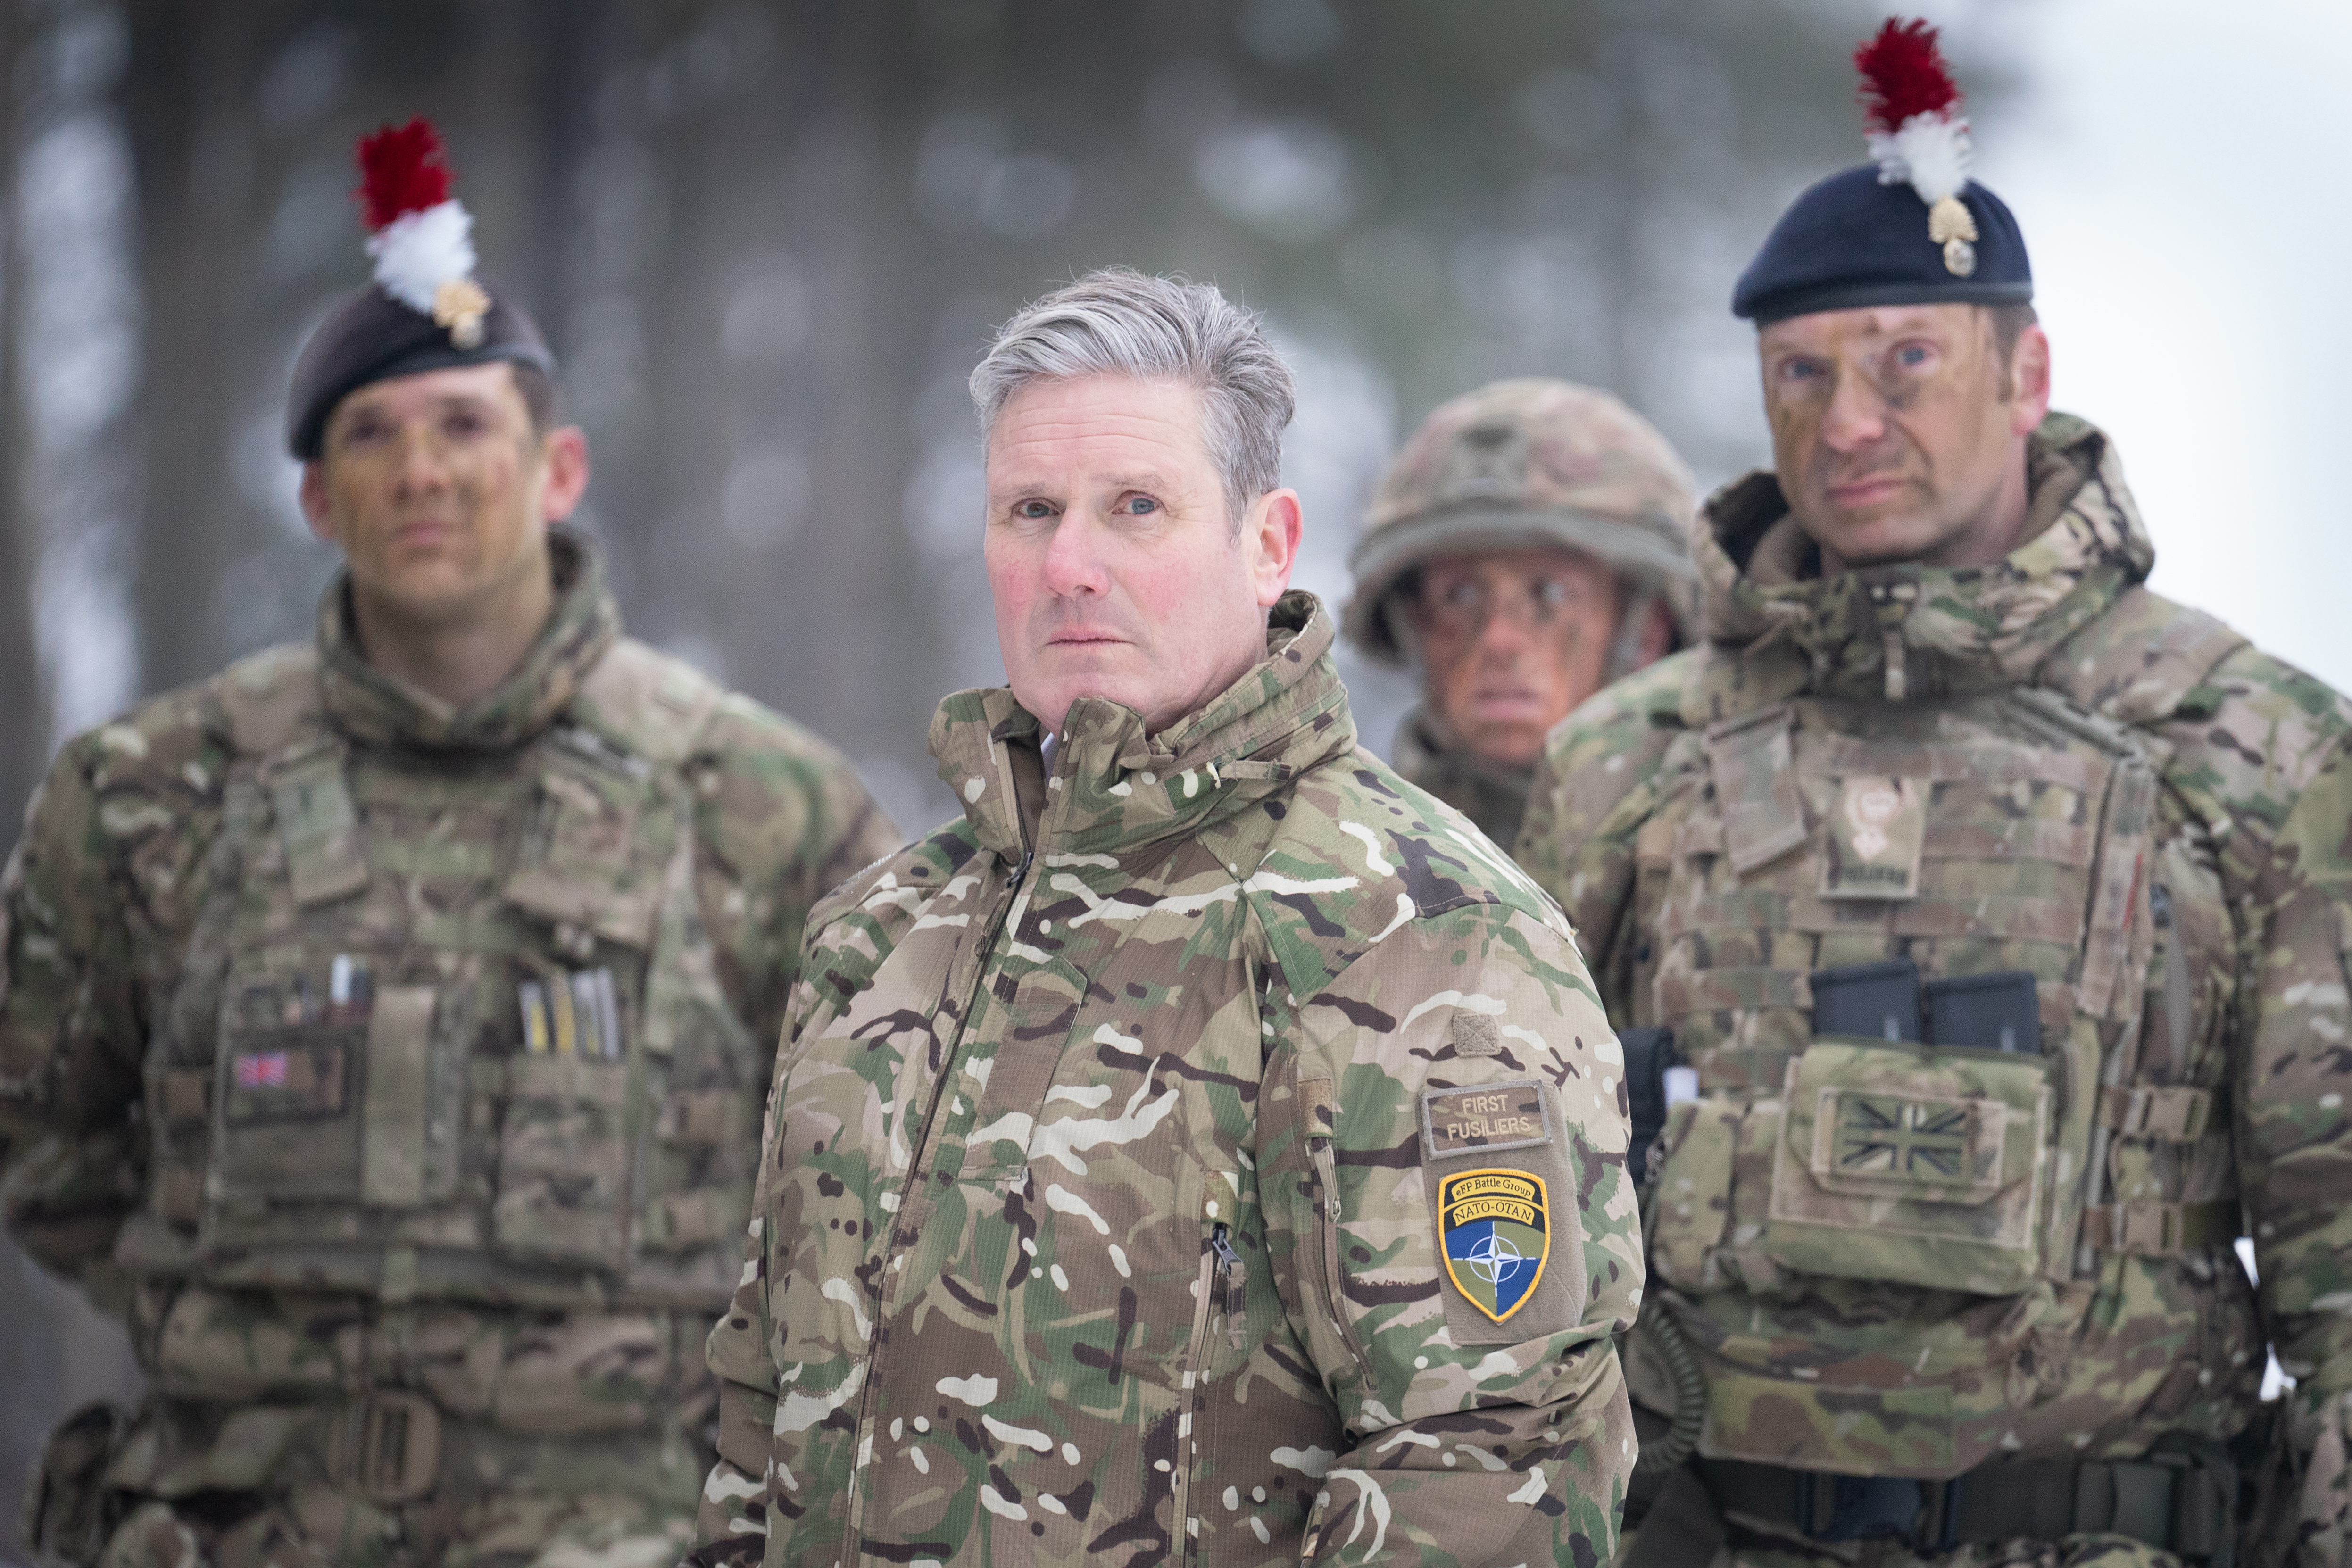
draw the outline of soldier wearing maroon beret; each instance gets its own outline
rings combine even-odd
[[[0,1160],[7,1224],[26,1251],[126,1321],[150,1389],[137,1411],[87,1407],[54,1435],[33,1488],[26,1534],[45,1562],[143,1568],[533,1563],[654,1568],[682,1550],[698,1501],[715,1393],[700,1346],[738,1272],[767,1079],[808,907],[898,839],[841,758],[788,721],[624,634],[592,543],[563,527],[589,481],[585,437],[556,418],[552,355],[520,302],[475,276],[470,222],[421,120],[362,144],[375,282],[341,300],[299,356],[286,419],[307,517],[346,560],[320,605],[316,643],[269,650],[68,743],[37,799],[0,891]]]
[[[1650,1416],[1628,1515],[1642,1516],[1625,1563],[1824,1568],[1833,1563],[2131,1568],[2346,1561],[2352,1303],[2352,704],[2210,617],[2146,589],[2155,551],[2114,442],[2084,419],[2051,411],[2051,359],[2018,224],[1969,171],[1969,131],[1929,27],[1892,22],[1862,51],[1874,158],[1800,194],[1738,281],[1733,309],[1754,323],[1776,465],[1719,490],[1693,529],[1701,644],[1604,692],[1551,736],[1518,853],[1571,915],[1626,1054],[1651,1283],[1626,1354],[1634,1403]],[[2261,1400],[2266,1339],[2296,1385],[2282,1403]]]

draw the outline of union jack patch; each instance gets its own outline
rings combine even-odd
[[[241,1088],[280,1088],[287,1084],[289,1073],[289,1055],[283,1051],[239,1054],[234,1063],[236,1084]]]

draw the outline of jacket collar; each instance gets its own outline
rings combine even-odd
[[[1871,701],[1926,701],[2024,684],[2053,652],[2149,573],[2154,553],[2110,442],[2097,428],[2073,415],[2051,414],[2028,441],[2030,502],[2027,541],[1991,566],[1952,569],[1898,563],[1822,577],[1819,551],[1801,531],[1771,472],[1757,472],[1719,490],[1701,513],[1694,541],[1706,649],[1684,697],[1684,717],[1696,725],[1800,695]]]
[[[1047,773],[1040,759],[1041,725],[1004,687],[961,691],[942,701],[930,727],[930,749],[983,847],[1014,859],[1025,852],[1118,854],[1190,834],[1286,789],[1297,775],[1352,747],[1356,732],[1331,655],[1334,623],[1314,596],[1294,590],[1270,612],[1266,657],[1192,716],[1152,736],[1133,709],[1105,698],[1083,698],[1071,706]]]
[[[574,698],[585,676],[621,631],[619,612],[604,582],[600,556],[583,535],[558,528],[549,536],[556,596],[551,616],[513,675],[482,700],[458,710],[371,665],[360,653],[352,615],[348,569],[338,575],[322,598],[318,617],[318,649],[323,700],[330,718],[340,730],[362,743],[489,754],[526,745],[549,727]]]

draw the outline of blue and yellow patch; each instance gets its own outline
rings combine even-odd
[[[1438,1199],[1441,1243],[1448,1275],[1464,1296],[1495,1322],[1506,1321],[1530,1298],[1548,1261],[1550,1236],[1547,1186],[1542,1178],[1521,1170],[1487,1168],[1450,1173],[1440,1178]]]

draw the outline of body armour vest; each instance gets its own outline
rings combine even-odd
[[[1890,632],[1881,695],[1788,653],[1709,649],[1691,666],[1634,851],[1633,1024],[1668,1027],[1699,1092],[1672,1107],[1651,1158],[1645,1219],[1655,1302],[1699,1354],[1709,1384],[1702,1453],[1802,1469],[1941,1479],[1998,1457],[2135,1457],[2168,1430],[2229,1436],[2251,1412],[2263,1352],[2251,1287],[2227,1249],[2241,1228],[2225,1052],[2240,979],[2237,928],[2220,866],[2231,821],[2173,756],[2165,727],[2241,639],[2215,621],[2128,586],[2017,677],[1989,669],[1924,692]],[[1853,612],[1895,623],[1906,583],[1891,579]]]
[[[722,694],[686,665],[624,639],[604,653],[556,722],[515,749],[489,754],[368,745],[329,723],[311,652],[263,653],[224,682],[235,746],[219,836],[205,862],[188,961],[153,1031],[144,1070],[152,1143],[148,1212],[127,1226],[118,1253],[132,1271],[220,1285],[527,1305],[720,1308],[734,1285],[749,1201],[765,1056],[730,1007],[695,901],[693,805],[681,768]]]

